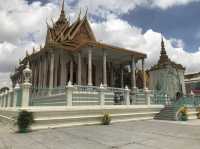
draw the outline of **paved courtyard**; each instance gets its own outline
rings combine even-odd
[[[200,149],[200,120],[196,120],[188,122],[169,122],[149,120],[150,121],[143,121],[131,122],[119,123],[113,124],[109,126],[96,125],[92,126],[83,126],[67,128],[54,129],[38,131],[26,134],[17,134],[12,132],[7,125],[1,123],[0,134],[0,149]]]

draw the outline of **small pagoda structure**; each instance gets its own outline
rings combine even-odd
[[[176,64],[175,62],[171,61],[167,54],[165,47],[165,44],[163,39],[162,37],[161,44],[161,48],[160,57],[157,64],[150,68],[149,73],[149,88],[152,90],[157,90],[167,94],[168,95],[172,98],[176,97],[176,93],[185,94],[185,90],[184,77],[185,68],[180,64]]]

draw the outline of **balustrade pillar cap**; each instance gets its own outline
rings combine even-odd
[[[125,90],[129,90],[128,86],[126,84],[125,89]]]
[[[104,88],[104,87],[102,83],[100,85],[101,90],[102,89]]]
[[[72,87],[73,86],[71,81],[69,81],[67,85],[68,87]]]
[[[14,89],[19,89],[20,87],[18,83],[16,84]]]

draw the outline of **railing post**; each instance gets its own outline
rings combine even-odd
[[[127,85],[125,88],[125,103],[126,105],[130,105],[130,91]]]
[[[8,91],[6,89],[4,96],[4,107],[7,108],[7,103],[8,97],[7,99],[8,95]]]
[[[168,105],[169,104],[168,99],[168,97],[166,93],[164,96],[165,100],[165,104]]]
[[[26,67],[23,71],[24,79],[25,77],[24,83],[22,85],[22,102],[21,106],[23,107],[27,107],[29,106],[30,96],[30,89],[32,84],[30,82],[31,77],[32,73],[32,72],[29,67],[29,63],[27,63]]]
[[[2,108],[2,93],[0,93],[0,108]]]
[[[30,91],[31,84],[27,82],[25,83],[23,83],[22,86],[22,100],[21,105],[22,107],[26,107],[29,106]]]
[[[144,91],[146,100],[146,104],[149,105],[151,105],[151,96],[150,98],[151,94],[150,90],[146,89]]]
[[[74,87],[71,82],[72,81],[69,81],[67,86],[66,87],[66,96],[67,106],[72,106],[73,93]]]
[[[4,94],[6,93],[2,92],[2,100],[1,107],[4,108]]]
[[[11,106],[11,91],[9,90],[7,94],[7,108],[10,108]]]
[[[0,107],[3,108],[3,93],[1,93],[0,97],[1,95],[1,100]]]
[[[13,93],[13,107],[17,107],[18,94],[19,94],[20,87],[18,83],[15,85],[15,87]]]
[[[105,105],[105,89],[102,83],[101,82],[100,87],[99,97],[100,99],[100,104],[101,106]]]

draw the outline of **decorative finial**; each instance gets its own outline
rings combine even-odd
[[[87,18],[88,10],[88,6],[86,9],[85,16],[83,17]]]
[[[64,0],[62,2],[62,7],[61,11],[64,11]]]
[[[26,49],[26,58],[28,55],[28,51]]]
[[[161,36],[161,54],[166,54],[165,45],[164,40],[162,34]]]
[[[78,17],[78,20],[80,20],[81,14],[81,7],[80,9]]]
[[[64,3],[64,0],[62,2],[61,10],[60,17],[61,18],[65,18]]]

